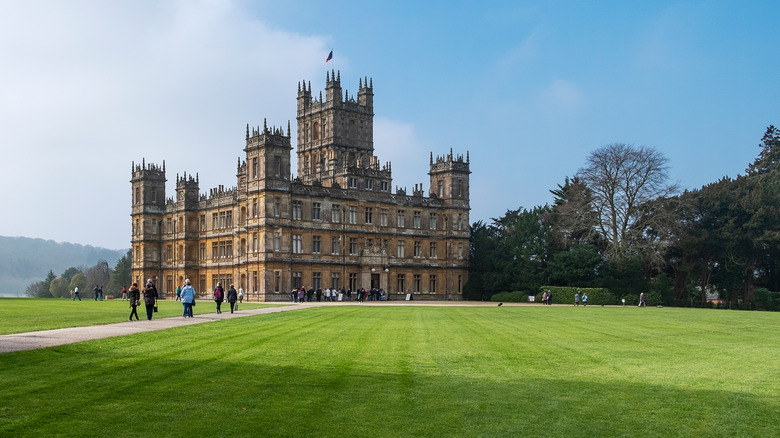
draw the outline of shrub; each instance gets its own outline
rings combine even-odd
[[[608,289],[602,288],[558,287],[560,286],[541,286],[535,298],[540,303],[544,292],[549,290],[553,294],[552,304],[574,304],[574,294],[578,292],[581,298],[584,293],[588,295],[588,305],[612,305],[617,304],[618,300]]]
[[[520,291],[516,291],[512,292],[500,292],[495,294],[491,297],[491,301],[496,302],[527,302],[528,294],[524,292]]]

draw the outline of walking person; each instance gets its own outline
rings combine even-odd
[[[230,312],[234,314],[234,310],[236,310],[236,303],[238,295],[236,290],[234,289],[234,285],[231,284],[228,290],[227,295],[227,299],[230,305]]]
[[[588,302],[588,298],[586,293],[583,293],[582,297],[582,301],[583,307],[586,307]]]
[[[574,298],[574,304],[575,306],[579,306],[579,302],[580,298],[579,293],[575,293]]]
[[[239,303],[243,304],[244,293],[243,288],[240,287],[238,291],[238,297]]]
[[[214,291],[214,300],[216,303],[216,308],[217,314],[221,314],[221,305],[224,299],[224,290],[219,281]]]
[[[188,317],[193,318],[193,307],[195,304],[195,291],[191,284],[190,279],[185,279],[185,284],[181,291],[181,300],[183,308],[183,317],[186,318]]]
[[[645,295],[642,291],[642,293],[640,293],[640,298],[639,302],[638,307],[644,307],[646,306],[645,299]]]
[[[73,292],[73,300],[74,302],[77,297],[79,301],[82,301],[79,294],[78,286],[76,286]]]
[[[152,320],[154,309],[158,295],[157,289],[150,279],[148,279],[146,286],[144,289],[143,293],[147,316],[147,320]]]
[[[176,296],[175,301],[180,301],[181,297],[181,286],[178,286],[176,292]]]
[[[122,300],[127,300],[127,289],[123,287],[122,292]]]
[[[137,311],[137,308],[140,304],[140,291],[137,286],[137,283],[133,283],[129,291],[129,298],[130,302],[131,312],[129,319],[129,321],[133,321],[133,316],[135,315],[136,320],[140,320],[139,319]]]

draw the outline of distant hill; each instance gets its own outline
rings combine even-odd
[[[112,269],[118,260],[127,253],[127,249],[121,250],[113,250],[69,243],[60,243],[50,240],[37,239],[22,237],[10,237],[0,236],[0,296],[24,296],[24,292],[31,283],[44,280],[50,269],[57,277],[69,268],[83,266],[92,267],[100,260],[105,260]]]

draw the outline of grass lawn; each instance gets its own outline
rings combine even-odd
[[[127,321],[131,312],[129,301],[115,300],[96,301],[83,299],[81,302],[61,299],[0,298],[0,335],[25,332],[73,327],[106,324]],[[158,312],[153,318],[181,316],[183,311],[180,301],[162,300],[158,302]],[[208,300],[198,300],[194,313],[215,313],[216,308],[215,302]],[[242,309],[269,307],[278,304],[258,303],[245,303],[240,305]],[[146,319],[145,307],[142,301],[137,310],[140,319]],[[230,310],[229,303],[223,303],[223,310]]]
[[[696,309],[532,307],[331,306],[247,317],[43,349],[0,355],[0,436],[104,436],[467,437],[558,436],[562,437],[775,436],[780,428],[780,351],[777,344],[780,314]]]

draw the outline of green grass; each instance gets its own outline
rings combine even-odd
[[[80,301],[58,299],[0,298],[0,335],[7,334],[62,328],[106,324],[127,321],[131,311],[128,301],[114,300],[95,301],[92,299]],[[160,300],[158,304],[158,312],[153,318],[181,316],[183,311],[181,302],[169,300]],[[217,307],[213,301],[205,300],[198,300],[194,313],[215,313]],[[274,306],[277,304],[259,303],[245,303],[240,305],[240,309],[248,309]],[[145,307],[142,301],[137,310],[140,319],[146,319]],[[222,310],[229,310],[229,303],[223,303]]]
[[[693,309],[534,307],[431,307],[331,306],[247,317],[43,349],[0,355],[0,436],[100,436],[477,437],[552,436],[569,437],[774,436],[780,428],[780,354],[776,341],[780,326],[780,314]]]

